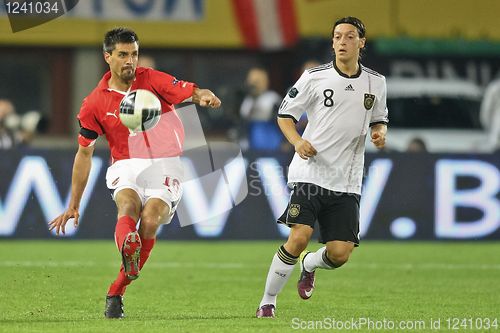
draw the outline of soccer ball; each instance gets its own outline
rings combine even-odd
[[[161,113],[161,104],[159,99],[150,91],[142,89],[138,89],[128,93],[122,100],[120,104],[120,119],[123,125],[124,125],[132,131],[135,132],[145,131],[156,126],[160,119]]]

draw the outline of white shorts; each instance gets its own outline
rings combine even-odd
[[[132,159],[120,160],[116,162],[107,169],[106,178],[106,184],[112,195],[114,201],[118,192],[124,189],[132,189],[138,194],[143,206],[144,206],[149,199],[156,198],[160,199],[166,203],[170,209],[170,214],[162,223],[169,223],[174,215],[177,206],[182,196],[182,188],[183,168],[179,157],[173,157],[169,158],[147,159]]]

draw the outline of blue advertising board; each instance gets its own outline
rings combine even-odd
[[[500,156],[496,155],[393,154],[367,154],[361,206],[360,235],[362,239],[439,240],[500,240]],[[286,184],[286,172],[291,156],[287,154],[265,155],[253,152],[237,155],[213,144],[209,152],[211,164],[204,170],[196,159],[196,154],[186,154],[182,159],[191,177],[184,185],[184,194],[174,220],[159,231],[158,238],[186,240],[193,239],[281,239],[288,235],[287,227],[276,225],[275,220],[285,209],[289,193]],[[56,236],[47,229],[48,222],[63,211],[69,202],[71,178],[74,151],[29,150],[4,152],[0,165],[0,238],[48,239]],[[81,239],[112,239],[116,220],[116,209],[104,181],[109,159],[107,151],[97,151],[93,159],[93,165],[80,209],[80,225],[77,229],[69,228],[66,237]]]

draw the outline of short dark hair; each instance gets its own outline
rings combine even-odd
[[[348,17],[344,17],[337,20],[334,25],[332,29],[332,36],[333,38],[334,31],[337,25],[342,24],[350,24],[354,26],[357,30],[360,38],[364,38],[366,33],[366,29],[365,26],[361,20],[355,17],[349,16]]]
[[[111,30],[106,33],[104,37],[103,46],[103,51],[108,53],[112,53],[115,48],[116,44],[121,43],[131,44],[135,42],[139,43],[139,38],[135,32],[127,28],[122,27],[118,27]]]

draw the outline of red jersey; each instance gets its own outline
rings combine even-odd
[[[134,158],[154,158],[178,156],[182,154],[182,148],[184,140],[184,130],[181,121],[176,113],[173,105],[180,103],[191,97],[195,87],[194,83],[179,80],[168,74],[148,68],[137,67],[131,90],[142,89],[149,90],[159,98],[162,108],[162,115],[159,124],[146,132],[147,140],[143,132],[130,133],[129,129],[120,122],[119,115],[119,105],[126,93],[114,90],[109,88],[108,83],[112,73],[107,72],[93,91],[84,99],[79,113],[77,117],[82,129],[79,136],[79,144],[83,146],[90,146],[99,135],[105,135],[111,151],[112,161]]]

